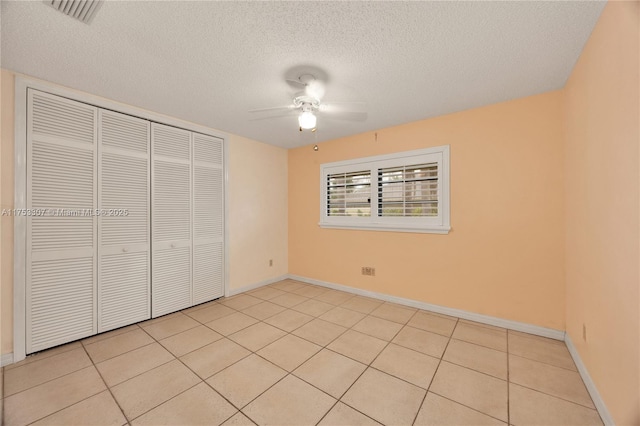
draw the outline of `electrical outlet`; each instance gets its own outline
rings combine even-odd
[[[587,331],[586,324],[583,323],[583,340],[586,341],[587,341]]]
[[[375,268],[373,267],[362,267],[361,270],[362,275],[375,276]]]
[[[272,267],[273,265],[273,259],[270,259],[269,262],[269,266]]]

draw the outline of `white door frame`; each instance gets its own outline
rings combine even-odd
[[[156,122],[204,134],[223,139],[224,171],[224,295],[229,296],[228,185],[229,138],[227,134],[218,130],[150,111],[145,110],[48,82],[16,74],[15,81],[15,103],[14,180],[14,209],[26,209],[27,177],[27,89],[31,88],[88,104]],[[13,363],[23,360],[26,356],[26,228],[27,222],[25,216],[14,216],[14,266],[13,299]]]

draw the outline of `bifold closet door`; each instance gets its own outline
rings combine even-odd
[[[97,108],[45,93],[29,89],[27,104],[27,194],[26,305],[26,352],[30,353],[95,334],[97,329],[96,313],[97,293],[96,287],[97,219],[91,213],[97,206]]]
[[[98,333],[148,319],[151,315],[150,262],[150,177],[149,165],[150,157],[150,122],[119,113],[100,109],[99,114],[99,193],[98,242],[99,246],[98,271]]]
[[[156,317],[191,306],[192,269],[191,264],[192,249],[191,230],[191,173],[191,133],[181,129],[153,123],[152,128],[152,293],[152,317]]]
[[[205,302],[220,297],[224,295],[223,240],[224,235],[223,150],[223,140],[197,133],[193,133],[193,301],[193,305]]]

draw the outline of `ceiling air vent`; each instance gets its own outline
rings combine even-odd
[[[103,0],[45,0],[44,2],[59,11],[84,23],[89,24],[97,11],[103,2]]]

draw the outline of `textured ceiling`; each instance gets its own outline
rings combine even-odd
[[[89,26],[67,17],[40,1],[1,1],[1,67],[126,103],[279,146],[292,147],[345,136],[561,88],[568,77],[606,2],[359,2],[258,2],[120,1],[106,0]],[[317,133],[298,132],[296,116],[257,120],[247,110],[289,104],[296,90],[285,82],[285,77],[297,78],[295,70],[309,66],[327,75],[326,101],[366,101],[367,120],[351,122],[319,117]]]

